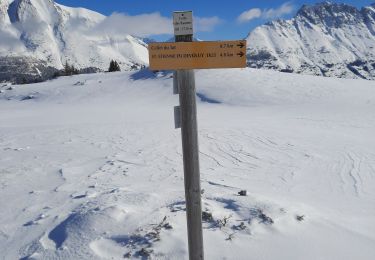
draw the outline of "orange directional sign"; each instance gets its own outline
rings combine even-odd
[[[149,52],[150,70],[169,70],[192,69],[228,68],[241,68],[246,67],[246,40],[241,40],[239,41],[198,42],[157,43],[150,43],[148,47]]]

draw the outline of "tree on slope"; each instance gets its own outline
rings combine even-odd
[[[65,65],[64,66],[64,74],[65,76],[69,76],[79,74],[78,68],[77,70],[73,65],[71,65],[66,61]]]
[[[118,65],[117,61],[113,60],[111,60],[110,65],[108,71],[109,72],[121,71],[119,64]]]

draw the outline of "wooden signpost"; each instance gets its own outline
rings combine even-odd
[[[184,171],[184,175],[186,206],[188,237],[189,260],[204,260],[202,225],[201,194],[197,122],[195,81],[193,69],[228,68],[241,68],[246,67],[246,41],[242,40],[236,41],[200,42],[193,42],[193,16],[191,11],[185,11],[183,12],[174,12],[173,17],[175,36],[175,43],[150,43],[148,47],[149,51],[150,70],[175,70],[174,75],[174,94],[179,94],[180,106],[175,107],[174,111],[175,117],[175,128],[181,128]]]
[[[152,70],[173,69],[201,69],[224,68],[237,68],[246,67],[246,41],[244,40],[237,41],[197,42],[158,43],[149,43],[149,53],[150,67]]]

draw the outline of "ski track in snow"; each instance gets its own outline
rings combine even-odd
[[[36,85],[15,86],[14,93],[3,93],[0,102],[0,201],[3,209],[0,215],[0,259],[121,259],[125,257],[161,259],[187,259],[187,249],[180,131],[173,129],[172,109],[176,101],[171,92],[171,80],[169,76],[157,75],[153,78],[130,80],[132,73],[116,73],[68,77]],[[197,72],[197,87],[206,95],[222,102],[218,104],[198,103],[200,159],[204,211],[212,214],[212,218],[204,221],[205,250],[207,259],[248,259],[249,253],[260,259],[316,259],[324,257],[331,259],[372,259],[374,255],[374,199],[375,169],[373,104],[366,103],[369,97],[375,98],[375,90],[372,82],[326,79],[247,70]],[[7,100],[5,95],[26,94],[31,91],[43,93],[43,99],[25,101]],[[287,97],[279,97],[280,89],[287,89],[289,80],[301,80],[306,90],[297,89]],[[310,82],[313,78],[313,83],[327,87],[319,97],[300,94],[314,89]],[[260,88],[248,80],[249,75],[258,81],[275,77]],[[354,81],[364,94],[357,93],[353,96],[351,88]],[[229,78],[243,79],[237,85],[231,85]],[[74,86],[76,80],[90,82],[83,86]],[[239,190],[247,190],[248,196],[238,196]],[[302,221],[296,221],[296,216],[304,216]]]

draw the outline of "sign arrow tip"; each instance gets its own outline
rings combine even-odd
[[[237,53],[238,56],[242,57],[246,54],[245,53],[244,54],[241,50],[241,52]]]
[[[242,42],[240,42],[237,46],[241,48],[245,47],[245,44]]]

